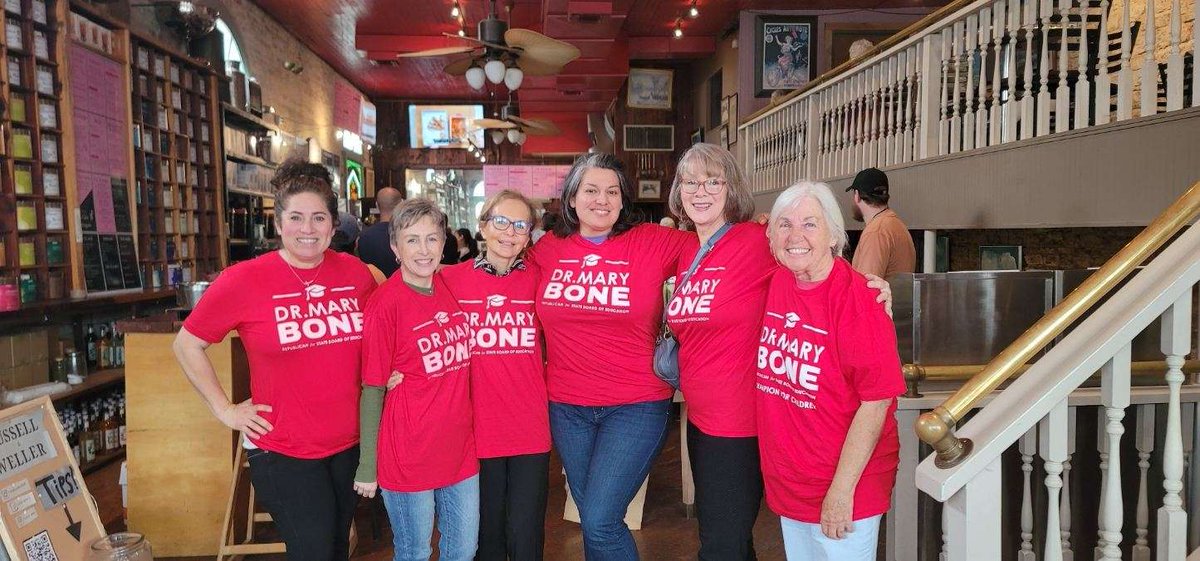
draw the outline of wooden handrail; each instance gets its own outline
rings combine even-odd
[[[904,378],[910,390],[904,397],[920,397],[919,390],[919,383],[927,381],[950,382],[968,380],[985,369],[987,365],[982,364],[966,365],[922,365],[909,363],[903,365],[902,369]],[[1135,361],[1130,364],[1133,374],[1150,374],[1160,372],[1165,372],[1169,365],[1164,361]],[[1186,360],[1182,368],[1185,373],[1195,373],[1200,372],[1200,359]],[[1018,377],[1033,365],[1027,364],[1018,368],[1012,377]]]
[[[1016,373],[1035,355],[1114,288],[1140,264],[1159,249],[1183,227],[1200,215],[1200,182],[1197,182],[1155,219],[1152,223],[1049,312],[1028,329],[938,407],[920,416],[914,427],[919,438],[933,447],[937,454],[935,465],[942,468],[954,467],[971,453],[972,445],[969,439],[960,439],[954,435],[954,425],[983,398]]]

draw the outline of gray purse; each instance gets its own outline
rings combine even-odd
[[[679,390],[680,376],[678,361],[678,342],[668,327],[667,314],[670,298],[667,298],[664,308],[661,328],[656,344],[653,359],[653,371],[658,378],[669,385],[674,389]],[[686,284],[697,268],[702,259],[713,247],[718,240],[727,232],[732,224],[726,223],[700,248],[680,284],[676,286],[676,290]]]

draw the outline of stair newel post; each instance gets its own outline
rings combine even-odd
[[[1050,410],[1049,414],[1039,422],[1039,455],[1043,461],[1043,466],[1046,473],[1045,484],[1047,491],[1047,507],[1045,547],[1043,557],[1044,561],[1063,561],[1063,546],[1061,532],[1060,492],[1063,487],[1062,473],[1063,465],[1067,458],[1068,408],[1067,402],[1065,399]]]
[[[1034,519],[1032,493],[1033,456],[1037,451],[1037,430],[1034,428],[1025,433],[1019,441],[1018,445],[1022,463],[1021,468],[1023,475],[1023,489],[1020,524],[1020,531],[1021,542],[1016,561],[1036,561],[1036,555],[1033,550],[1032,542],[1034,527]]]

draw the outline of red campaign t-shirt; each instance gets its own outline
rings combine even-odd
[[[250,390],[253,403],[272,406],[272,411],[259,414],[275,427],[260,439],[251,439],[258,447],[288,456],[306,459],[326,457],[354,446],[358,441],[359,372],[363,326],[363,307],[376,284],[365,265],[354,256],[327,250],[319,269],[292,270],[276,251],[232,266],[222,272],[184,322],[184,329],[212,345],[221,342],[229,332],[236,330],[246,350],[250,373]],[[306,290],[297,275],[306,280],[316,279]]]
[[[563,239],[552,235],[543,236],[531,253],[541,271],[536,311],[544,330],[548,353],[547,374],[550,399],[555,402],[587,406],[605,406],[668,399],[673,390],[654,375],[652,368],[653,349],[662,318],[664,280],[675,272],[682,252],[698,243],[694,234],[654,225],[644,224],[595,244],[575,234]]]
[[[792,272],[779,267],[771,280],[761,331],[757,362],[757,412],[761,458],[768,507],[778,514],[807,523],[819,523],[822,503],[834,476],[851,422],[862,402],[892,399],[880,436],[855,490],[852,518],[858,520],[887,512],[897,467],[899,446],[895,416],[895,398],[906,390],[900,367],[894,327],[862,275],[854,271],[846,260],[838,258],[829,277],[809,290],[800,289]]]
[[[445,268],[441,275],[468,319],[474,334],[470,371],[471,391],[474,408],[474,428],[477,457],[489,458],[549,452],[551,445],[548,416],[548,402],[541,345],[534,307],[538,277],[536,268],[527,264],[524,270],[514,269],[501,278],[474,266],[473,261]]]
[[[404,381],[386,394],[378,442],[377,480],[381,488],[396,492],[413,492],[437,489],[459,482],[479,472],[474,440],[469,380],[471,332],[466,316],[441,278],[435,275],[432,295],[422,294],[410,288],[397,273],[379,287],[366,306],[362,380],[365,385],[384,387],[392,371],[404,372]]]
[[[756,435],[754,382],[758,335],[756,327],[761,321],[771,274],[778,266],[770,251],[764,226],[752,223],[739,223],[732,226],[702,260],[686,285],[682,281],[699,248],[686,250],[679,261],[675,292],[668,306],[668,321],[679,342],[680,383],[688,408],[688,419],[707,435],[725,437],[750,437]]]

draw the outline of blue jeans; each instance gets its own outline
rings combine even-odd
[[[602,407],[580,406],[551,402],[549,408],[552,438],[566,471],[568,484],[579,511],[587,561],[630,561],[639,559],[636,545],[624,520],[625,512],[647,475],[665,440],[670,410],[670,400],[657,401]]]
[[[440,538],[438,545],[440,561],[470,561],[476,553],[479,527],[479,476],[475,475],[458,483],[434,490],[417,492],[394,492],[382,489],[382,495],[392,528],[394,552],[392,561],[428,561],[433,553],[430,544],[434,526],[435,511]]]

